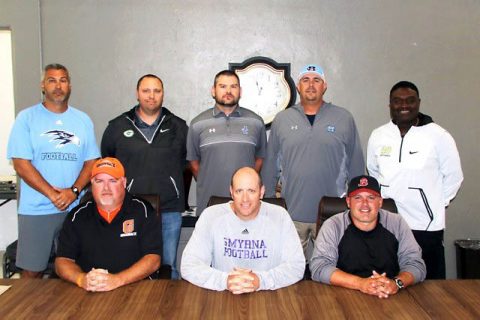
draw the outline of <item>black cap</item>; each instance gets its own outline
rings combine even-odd
[[[372,193],[378,196],[380,196],[380,192],[381,190],[378,181],[373,177],[365,175],[361,175],[354,178],[350,181],[347,194],[349,198],[350,197],[353,196],[358,193],[364,191]]]

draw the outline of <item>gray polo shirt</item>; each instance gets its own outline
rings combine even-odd
[[[365,165],[359,137],[353,117],[347,110],[329,103],[324,103],[317,113],[313,125],[307,119],[302,106],[298,104],[277,114],[272,124],[268,145],[267,156],[262,167],[262,175],[266,190],[265,196],[272,197],[275,193],[275,187],[280,176],[282,184],[282,196],[286,201],[289,213],[294,221],[312,223],[316,222],[319,200],[324,196],[340,196],[346,192],[347,183],[351,178],[363,174],[365,170]]]
[[[266,154],[266,133],[263,119],[255,113],[239,106],[228,116],[216,107],[203,112],[192,120],[188,133],[187,142],[187,161],[196,160],[200,162],[199,173],[197,179],[197,215],[201,214],[211,195],[224,196],[229,196],[229,187],[232,174],[237,169],[245,166],[254,167],[256,158],[264,158]]]

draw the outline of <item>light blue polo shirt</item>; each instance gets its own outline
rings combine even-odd
[[[94,159],[100,156],[94,133],[94,126],[88,115],[70,106],[64,113],[54,113],[45,108],[41,102],[20,112],[17,117],[10,135],[7,150],[7,159],[18,158],[29,160],[42,176],[47,181],[53,186],[60,188],[70,188],[76,180],[83,167],[85,161]],[[18,213],[29,215],[42,215],[59,213],[58,210],[48,198],[28,185],[21,178],[20,187],[20,197]],[[67,210],[71,209],[78,204],[78,199],[71,204]]]

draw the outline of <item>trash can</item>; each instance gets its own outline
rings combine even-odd
[[[480,239],[462,239],[454,241],[456,248],[457,279],[480,279]]]

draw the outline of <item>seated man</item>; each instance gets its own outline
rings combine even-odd
[[[235,294],[239,294],[259,290],[273,290],[293,284],[302,279],[305,267],[305,260],[299,238],[293,223],[287,211],[281,207],[260,201],[265,189],[258,173],[252,168],[244,167],[237,170],[232,176],[230,190],[233,201],[209,207],[205,209],[196,224],[195,229],[183,253],[181,268],[181,274],[183,278],[194,284],[204,288],[221,291],[226,289]]]
[[[159,269],[162,250],[161,222],[155,214],[150,204],[133,197],[125,191],[126,181],[124,169],[121,163],[115,158],[104,158],[95,162],[91,175],[92,192],[94,201],[90,201],[75,208],[67,215],[59,237],[59,242],[55,264],[57,274],[63,279],[74,283],[88,291],[109,291],[119,287],[145,278]]]
[[[368,176],[357,176],[350,181],[346,201],[350,210],[337,214],[324,222],[317,237],[314,250],[310,264],[310,268],[313,280],[357,290],[383,298],[387,298],[405,287],[424,280],[426,273],[426,268],[421,256],[421,249],[415,240],[409,227],[401,216],[381,209],[382,201],[380,194],[380,186],[375,178]]]

